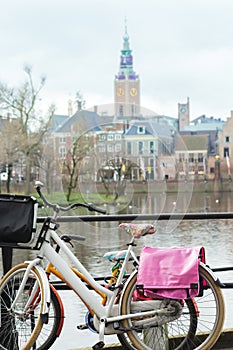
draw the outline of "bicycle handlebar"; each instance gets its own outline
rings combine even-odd
[[[41,192],[41,187],[44,185],[38,181],[36,181],[35,185],[36,190],[40,197],[46,205],[52,208],[53,208],[53,210],[57,212],[61,210],[61,211],[65,212],[75,208],[78,207],[84,207],[88,209],[90,211],[94,211],[102,214],[106,214],[106,210],[99,208],[95,207],[93,204],[83,203],[74,203],[66,207],[63,207],[57,204],[50,203]]]

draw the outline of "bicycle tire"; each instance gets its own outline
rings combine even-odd
[[[195,315],[189,315],[190,320],[197,315],[198,322],[195,335],[190,331],[192,328],[192,321],[189,322],[189,327],[182,325],[185,308],[182,312],[181,317],[174,321],[170,322],[158,327],[154,325],[145,329],[130,330],[125,333],[118,336],[119,339],[127,349],[148,350],[194,350],[209,350],[216,342],[221,332],[224,320],[224,301],[220,287],[216,284],[212,276],[204,266],[199,266],[199,272],[200,276],[205,282],[205,288],[203,292],[203,296],[199,296],[195,298]],[[137,275],[136,273],[131,276],[123,293],[121,304],[121,314],[124,315],[131,312],[131,301],[136,287]],[[122,322],[124,329],[129,329],[135,325],[133,320],[127,319]],[[148,335],[150,335],[154,338],[150,341]],[[150,330],[151,334],[147,331]]]
[[[15,297],[15,294],[21,283],[28,265],[27,263],[17,265],[7,272],[0,282],[0,292],[1,314],[0,340],[1,348],[6,349],[28,350],[32,347],[40,333],[43,324],[40,316],[44,305],[44,297],[43,282],[39,272],[33,267],[22,291],[13,309],[10,309]],[[36,286],[40,295],[39,302],[36,296],[28,305],[27,304],[33,286]],[[23,309],[27,305],[27,310]]]
[[[58,293],[54,287],[50,284],[51,300],[49,310],[48,322],[47,324],[43,324],[43,326],[37,339],[36,338],[36,343],[34,344],[33,349],[38,350],[48,350],[53,344],[56,340],[57,338],[60,334],[63,327],[64,321],[64,308],[60,297]]]
[[[176,350],[191,349],[192,343],[196,333],[197,325],[198,320],[196,312],[195,303],[192,299],[188,299],[184,301],[183,312],[181,317],[183,317],[183,321],[181,318],[173,322],[177,322],[176,326],[175,323],[173,328],[178,329],[179,326],[182,327],[182,332],[184,332],[184,328],[187,329],[187,336],[184,338],[179,342],[176,339],[174,344],[173,345],[171,340],[169,343],[170,347],[168,348],[171,349]],[[126,349],[137,349],[131,345],[131,343],[129,347],[129,339],[128,341],[127,336],[124,332],[123,334],[119,334],[117,335],[120,342]]]

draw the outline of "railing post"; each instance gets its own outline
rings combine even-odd
[[[2,258],[3,270],[3,274],[7,273],[11,268],[12,266],[12,256],[13,248],[11,247],[3,246],[2,249]],[[9,324],[9,322],[7,321],[9,317],[6,312],[6,307],[5,309],[4,305],[10,305],[9,303],[9,299],[8,299],[6,294],[3,293],[2,298],[4,299],[4,303],[1,303],[1,327],[4,327],[5,324]],[[1,339],[1,343],[0,347],[5,348],[10,345],[10,347],[14,348],[14,340],[12,337],[10,342],[8,342],[8,339]],[[9,330],[9,334],[11,332],[10,328]],[[13,321],[12,324],[13,325],[14,325]],[[14,328],[16,327],[14,326],[13,326]],[[6,344],[4,343],[7,342]]]
[[[6,246],[2,247],[2,256],[3,270],[3,274],[4,274],[10,270],[12,266],[12,254],[13,250],[12,247],[9,247]]]

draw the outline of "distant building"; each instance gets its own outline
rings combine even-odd
[[[146,116],[146,115],[139,119],[149,121],[159,124],[163,125],[167,125],[171,127],[174,131],[178,131],[178,119],[173,117],[162,115],[154,115]]]
[[[181,137],[176,138],[175,145],[175,155],[177,167],[177,172],[178,178],[184,178],[189,179],[199,178],[207,176],[208,170],[208,136],[204,135],[194,136],[196,137],[186,135]]]
[[[62,115],[54,114],[52,118],[51,122],[48,129],[49,132],[53,132],[63,125],[69,118],[69,116],[67,115]]]
[[[189,125],[190,117],[190,107],[189,96],[186,103],[178,103],[178,117],[179,127],[179,131],[183,131],[184,127]]]
[[[232,170],[233,172],[233,111],[231,111],[231,115],[223,126],[221,131],[219,132],[218,137],[218,154],[220,162],[221,175],[219,176],[224,177],[230,176],[229,177],[233,176]]]
[[[162,155],[167,156],[173,154],[173,135],[171,129],[168,125],[163,125],[148,121],[138,120],[131,123],[128,130],[126,131],[124,136],[125,146],[125,158],[132,160],[130,161],[136,165],[132,169],[132,179],[137,180],[141,180],[146,179],[151,180],[163,178],[163,174],[161,176],[160,165],[158,162],[158,157]]]
[[[146,115],[140,104],[140,82],[139,75],[134,71],[132,50],[130,48],[128,31],[126,25],[123,40],[123,47],[121,51],[119,70],[114,79],[114,110],[113,115],[109,116],[105,113],[99,114],[96,105],[93,111],[84,110],[80,104],[76,113],[72,115],[71,101],[69,101],[69,110],[68,115],[54,115],[49,130],[51,135],[45,140],[50,142],[50,148],[54,153],[52,158],[56,164],[56,169],[53,173],[54,179],[59,171],[68,151],[80,135],[86,135],[86,139],[93,153],[86,159],[83,165],[82,181],[97,181],[101,178],[97,175],[105,173],[109,180],[116,178],[115,167],[124,167],[128,161],[132,164],[129,176],[131,180],[153,180],[174,179],[175,177],[198,178],[214,173],[215,165],[214,160],[216,155],[220,155],[223,167],[228,154],[231,163],[233,158],[233,136],[230,132],[233,128],[229,119],[227,126],[224,121],[203,115],[190,122],[190,100],[188,96],[186,103],[178,103],[178,118],[154,114]]]
[[[115,76],[114,85],[114,94],[115,114],[118,118],[131,119],[140,115],[140,81],[139,77],[135,72],[133,68],[133,58],[132,51],[129,44],[129,36],[127,32],[127,27],[125,27],[125,33],[123,39],[123,48],[121,51],[120,64],[119,73]]]
[[[221,124],[225,124],[225,122],[219,118],[214,118],[213,116],[209,117],[206,117],[206,115],[202,115],[194,119],[190,122],[190,125],[207,124],[217,124],[217,125]]]
[[[218,152],[218,135],[221,130],[226,123],[226,122],[220,119],[216,119],[212,117],[208,118],[204,115],[197,118],[190,123],[190,125],[184,126],[182,131],[180,133],[182,136],[187,135],[194,136],[192,137],[199,136],[207,136],[208,138],[208,155],[216,155]]]

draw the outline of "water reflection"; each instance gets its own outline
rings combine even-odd
[[[135,196],[132,201],[132,206],[129,208],[127,208],[127,213],[131,213],[134,214],[139,213],[138,210],[140,207],[140,212],[151,214],[154,213],[160,214],[161,213],[170,213],[177,212],[181,213],[192,212],[209,212],[207,211],[216,212],[229,212],[233,211],[233,195],[231,192],[213,193],[196,193],[182,192],[178,194],[176,193],[159,193],[152,195],[154,196],[149,195],[146,197],[142,195]]]

